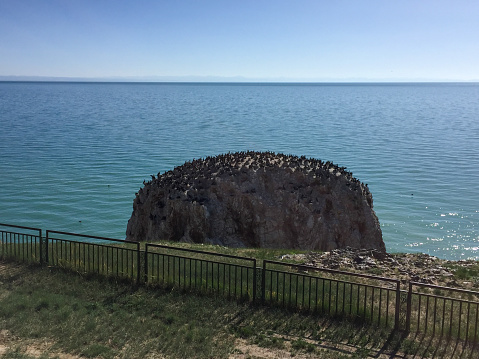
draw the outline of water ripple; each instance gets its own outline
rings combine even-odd
[[[329,160],[346,167],[358,178],[369,185],[374,197],[374,207],[380,220],[388,251],[422,252],[453,259],[472,257],[479,258],[479,121],[479,84],[281,85],[237,84],[118,84],[24,83],[0,83],[0,221],[60,230],[78,231],[123,239],[135,193],[151,175],[169,170],[187,160],[230,151],[247,150],[268,150]]]

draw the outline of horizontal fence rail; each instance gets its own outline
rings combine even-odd
[[[312,267],[265,260],[263,264],[263,274],[262,297],[264,302],[290,308],[321,313],[329,316],[356,319],[378,325],[398,328],[399,324],[400,298],[400,282],[397,280]]]
[[[479,343],[479,292],[465,290],[425,284],[414,282],[410,282],[409,287],[407,305],[407,313],[406,330],[431,336],[438,336],[442,338],[454,338],[463,340],[467,342]]]
[[[22,262],[31,263],[43,263],[42,229],[0,223],[0,259],[6,259],[17,260]]]
[[[223,295],[227,297],[254,301],[256,297],[256,259],[223,254],[152,244],[145,244],[145,283],[175,287],[185,290],[191,290],[199,292],[211,292]]]
[[[141,271],[140,266],[141,260],[140,243],[122,240],[65,232],[54,231],[46,230],[47,256],[48,265],[60,267],[86,274],[96,274],[121,278],[128,278],[140,282],[141,276]]]
[[[259,297],[265,305],[282,307],[334,317],[355,320],[377,326],[402,330],[431,337],[452,338],[475,344],[479,343],[479,292],[411,282],[407,290],[401,290],[399,280],[275,261],[263,260],[263,268],[257,268],[257,259],[157,244],[146,243],[142,252],[140,242],[135,242],[66,232],[47,230],[43,239],[41,229],[0,223],[0,258],[27,263],[47,264],[86,274],[94,274],[131,280],[137,283],[144,282],[149,285],[224,296],[228,298],[254,302]]]

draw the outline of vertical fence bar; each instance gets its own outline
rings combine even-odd
[[[479,317],[479,303],[477,303],[476,306],[476,315],[475,319],[474,336],[474,343],[475,345],[478,341],[478,335]]]
[[[45,244],[46,247],[45,252],[46,257],[45,260],[45,262],[48,266],[49,262],[49,232],[47,229],[46,233],[46,237]]]
[[[363,316],[364,320],[366,318],[367,304],[367,292],[368,286],[364,286],[364,301]]]
[[[406,319],[406,333],[409,333],[410,331],[411,318],[412,302],[412,283],[409,283],[409,287],[407,300]]]
[[[400,315],[401,306],[400,299],[401,295],[400,286],[400,281],[396,281],[396,294],[395,313],[395,322],[394,327],[397,331],[399,329],[399,325],[400,325],[399,321]],[[389,289],[388,291],[387,301],[389,304]],[[409,301],[407,305],[410,305]],[[387,315],[388,319],[389,315]],[[406,326],[407,328],[407,323]]]
[[[22,235],[22,247],[21,245],[22,253],[22,260],[25,261],[25,246],[26,248],[25,242],[28,237],[27,235]]]
[[[144,266],[145,264],[144,275],[144,283],[148,283],[148,272],[149,274],[148,267],[148,243],[145,244],[145,245]]]
[[[273,303],[273,297],[274,299],[273,292],[273,272],[271,269],[270,273],[269,282],[269,289],[270,295],[269,297],[270,303]]]
[[[453,336],[452,335],[453,321],[453,315],[454,317],[453,312],[454,302],[455,301],[451,300],[451,311],[450,320],[449,337]]]
[[[265,259],[263,262],[262,279],[262,303],[265,303],[266,293],[266,268],[267,262]]]
[[[243,269],[242,267],[238,267],[240,268],[240,298],[243,297]]]
[[[137,284],[140,284],[141,282],[141,251],[140,244],[138,241],[136,249],[137,253]],[[146,270],[146,259],[145,257],[145,261],[144,265]]]
[[[329,296],[328,301],[328,312],[329,316],[331,313],[332,291],[332,282],[329,278],[328,282],[329,284],[328,292]]]
[[[228,268],[228,297],[231,297],[231,283],[232,275],[231,273],[232,265],[229,265]],[[264,284],[263,287],[264,289]]]
[[[205,273],[206,282],[205,286],[206,288],[206,292],[208,292],[208,278],[209,280],[208,271],[208,261],[205,261],[206,270]],[[235,296],[236,294],[236,284],[235,286]],[[235,269],[236,271],[236,268]]]
[[[181,257],[179,257],[178,260],[178,288],[181,289]]]
[[[40,228],[39,231],[39,249],[40,263],[42,266],[46,263],[44,263],[43,252],[44,254],[43,245],[42,231]]]
[[[468,301],[467,305],[468,303],[467,310],[467,317],[466,328],[465,341],[468,341],[469,333],[469,326],[470,322],[469,324],[470,310],[470,304]]]
[[[15,233],[13,233],[13,255],[16,259],[17,255],[17,240],[16,242],[17,234]]]
[[[305,306],[304,304],[305,296],[305,276],[302,276],[302,294],[301,309],[305,310],[304,309],[304,305]]]
[[[358,284],[355,286],[357,287],[356,304],[356,317],[358,317],[360,316],[359,312],[360,304],[360,285]]]
[[[379,298],[378,315],[378,325],[382,324],[381,323],[381,318],[382,302],[382,288],[380,288],[379,291]],[[386,309],[387,307],[387,302],[386,304]]]
[[[190,257],[189,262],[189,287],[191,290],[192,286],[192,276],[193,278],[192,269],[192,261],[193,261]]]
[[[95,272],[95,251],[93,247],[91,252],[92,254],[91,261],[92,271]],[[90,249],[92,247],[94,246],[91,244],[89,244]],[[124,272],[124,270],[122,267],[122,271]]]
[[[257,281],[257,263],[255,258],[253,261],[253,287],[252,291],[253,295],[253,302],[256,302]]]
[[[299,278],[298,274],[295,274],[296,281],[295,292],[295,306],[297,309],[298,305],[298,296],[299,282]]]
[[[238,284],[237,286],[238,280],[238,266],[236,265],[234,265],[234,297],[237,298],[237,294]]]
[[[399,329],[399,325],[398,324],[399,320],[398,315],[399,317],[399,312],[400,300],[398,305],[398,295],[401,295],[399,294],[396,288],[396,302],[394,315],[395,319],[394,329]],[[388,288],[386,291],[386,327],[388,327],[389,311],[390,291]]]
[[[287,305],[290,306],[292,305],[292,273],[288,273],[289,277],[289,286],[288,284],[289,289],[288,300]]]
[[[226,264],[223,263],[222,265],[223,271],[223,275],[222,282],[223,288],[222,292],[224,296],[225,295],[226,287]]]
[[[424,327],[424,332],[427,333],[428,324],[429,318],[429,296],[427,296],[426,299],[426,315],[424,319],[425,329]]]
[[[444,329],[445,317],[446,299],[444,299],[442,300],[443,304],[442,316],[441,333],[441,338],[444,334]]]
[[[417,331],[419,332],[421,328],[421,307],[422,295],[418,293],[418,297],[419,301],[417,313]]]
[[[338,309],[339,293],[339,282],[337,281],[335,281],[336,288],[335,303],[336,301],[335,306],[335,316],[339,315],[338,314]]]
[[[460,340],[461,330],[461,325],[462,309],[463,301],[461,301],[463,300],[459,301],[459,311],[458,328],[458,334],[457,336]]]
[[[308,293],[309,291],[308,304],[308,310],[311,310],[311,300],[312,284],[313,286],[312,282],[313,280],[310,276],[309,279],[309,289]]]
[[[376,288],[372,287],[371,304],[371,321],[373,324],[374,316],[374,301],[375,293],[375,289]]]

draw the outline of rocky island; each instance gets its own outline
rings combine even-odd
[[[217,244],[234,247],[289,248],[326,251],[348,247],[386,251],[378,219],[373,209],[373,199],[368,187],[355,178],[346,168],[316,159],[266,152],[237,152],[193,160],[164,173],[152,177],[136,195],[133,205],[133,211],[128,223],[126,235],[128,240],[153,242],[161,240]]]

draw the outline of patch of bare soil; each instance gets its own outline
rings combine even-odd
[[[51,350],[53,343],[43,341],[27,340],[13,336],[8,330],[2,329],[4,330],[0,330],[0,358],[7,354],[9,352],[15,352],[35,358],[45,357],[63,359],[79,359],[80,356],[59,352]]]
[[[10,277],[15,276],[22,273],[25,269],[25,265],[18,263],[10,262],[6,262],[0,261],[0,277]]]
[[[343,343],[335,343],[323,340],[321,342],[317,342],[310,340],[305,340],[314,346],[314,350],[310,353],[298,351],[293,348],[290,340],[285,341],[284,348],[266,348],[250,343],[244,339],[238,339],[235,343],[235,349],[228,359],[242,359],[255,358],[270,359],[275,358],[284,359],[293,358],[297,359],[320,358],[345,358],[349,357],[364,358],[369,357],[373,358],[386,359],[405,358],[405,356],[389,352],[383,352],[377,349],[368,349],[365,353],[361,348]]]
[[[238,339],[235,344],[235,348],[233,352],[229,357],[229,359],[236,359],[259,358],[281,358],[279,359],[288,358],[295,358],[299,359],[316,357],[311,355],[306,356],[301,354],[293,354],[286,349],[272,348],[264,348],[257,345],[249,343],[246,339]]]

